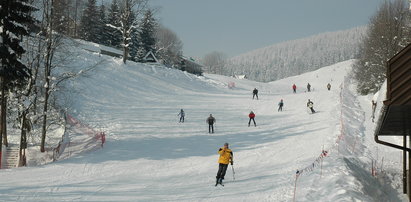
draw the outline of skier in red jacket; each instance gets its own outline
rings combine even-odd
[[[297,93],[296,92],[297,87],[294,83],[292,87],[293,89],[293,93]]]
[[[249,128],[250,126],[251,121],[252,119],[256,128],[256,123],[254,117],[255,119],[255,115],[253,111],[251,111],[249,115],[249,119],[248,126]]]

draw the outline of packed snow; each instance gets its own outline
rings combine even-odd
[[[367,116],[350,88],[350,81],[347,76],[353,61],[347,61],[305,74],[269,83],[262,83],[209,74],[198,76],[157,65],[146,65],[129,62],[125,66],[120,60],[80,50],[77,58],[70,67],[74,73],[93,65],[99,65],[85,76],[77,78],[66,83],[71,93],[59,101],[68,108],[68,113],[89,124],[105,131],[107,136],[104,148],[38,167],[26,167],[0,171],[0,200],[10,201],[223,201],[293,201],[296,170],[312,165],[323,149],[329,150],[329,155],[323,159],[322,170],[317,166],[310,172],[305,172],[298,177],[295,201],[388,201],[402,201],[399,188],[380,181],[369,172],[366,155],[370,152],[366,143],[364,123]],[[234,167],[229,166],[225,178],[225,187],[214,186],[217,169],[218,150],[227,141],[234,153]],[[341,134],[341,117],[347,123],[344,127],[346,132],[345,139],[357,141],[357,146],[352,146],[352,141],[340,141],[337,148],[336,141]],[[216,118],[215,133],[210,135],[205,121],[210,113]],[[257,127],[247,127],[249,111],[255,111]],[[309,113],[306,105],[308,98],[314,102],[315,114]],[[178,123],[178,114],[181,108],[186,112],[185,123]],[[252,91],[256,87],[259,91],[259,100],[252,100]],[[279,99],[284,99],[285,106],[282,112],[277,111]],[[305,92],[308,81],[312,86],[312,92]],[[297,94],[292,93],[291,85],[297,84]],[[236,87],[230,90],[227,85],[233,81]],[[331,92],[326,89],[327,83],[332,85]],[[341,107],[347,110],[340,117]],[[343,88],[343,103],[339,98]],[[233,180],[233,167],[236,171]]]

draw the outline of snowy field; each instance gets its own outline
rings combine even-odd
[[[320,154],[323,147],[330,150],[329,155],[324,159],[322,172],[318,166],[311,172],[305,172],[297,180],[296,201],[401,201],[400,187],[392,187],[372,177],[366,164],[372,142],[367,140],[364,123],[367,118],[361,104],[349,89],[345,89],[345,101],[351,110],[345,113],[344,120],[348,122],[346,139],[354,140],[356,146],[352,146],[352,141],[341,141],[338,153],[335,144],[341,130],[341,119],[340,87],[349,71],[352,61],[348,61],[305,74],[269,83],[261,83],[215,75],[196,76],[164,67],[137,64],[130,62],[125,66],[117,59],[85,53],[79,56],[79,70],[102,59],[106,60],[87,77],[81,77],[66,84],[72,90],[67,101],[70,113],[81,120],[105,130],[107,135],[106,144],[103,149],[39,167],[29,167],[0,171],[0,201],[293,201],[296,170],[310,166]],[[230,165],[226,174],[225,187],[214,186],[217,169],[218,150],[225,142],[229,142],[234,155],[235,182]],[[210,112],[216,119],[215,133],[210,135],[205,121]],[[257,127],[248,127],[248,112],[255,111]],[[307,99],[311,99],[318,114],[309,114],[306,107]],[[186,123],[178,123],[178,112],[182,107],[186,113]],[[258,88],[260,100],[252,100],[252,88]],[[277,105],[281,98],[285,103],[284,112],[277,112]],[[304,92],[308,81],[312,86],[314,92]],[[291,87],[294,83],[298,86],[297,94],[293,94]],[[228,89],[227,82],[235,82],[236,88]],[[327,83],[332,83],[331,92],[326,89]],[[367,97],[360,102],[366,103]]]

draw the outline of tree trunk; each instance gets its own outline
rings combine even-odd
[[[45,72],[44,70],[45,76],[45,88],[44,99],[43,118],[42,129],[40,152],[45,152],[45,143],[47,128],[47,120],[48,104],[50,84],[51,63],[52,57],[52,52],[53,30],[52,22],[53,10],[53,0],[50,0],[50,11],[49,15],[46,15],[46,19],[48,22],[47,36],[46,40],[47,40],[45,67]]]
[[[7,134],[7,98],[5,95],[6,91],[6,86],[3,79],[2,91],[1,108],[1,118],[2,116],[1,122],[2,120],[1,126],[3,146],[4,144],[7,148],[8,147]]]
[[[75,8],[74,23],[74,38],[77,38],[77,19],[78,5],[78,0],[75,0]]]
[[[128,47],[124,47],[123,54],[123,63],[126,64],[128,57]]]
[[[3,131],[1,126],[0,128],[0,168],[1,170],[2,160],[2,139],[3,139],[2,137]],[[1,86],[0,87],[2,92],[1,94],[1,98],[0,102],[1,104],[4,99],[3,85],[4,86],[3,78],[0,77]],[[3,115],[2,110],[3,112],[3,108],[1,105],[0,114],[0,125],[2,125],[4,118],[3,120]]]
[[[46,70],[46,75],[45,73],[46,79],[45,78],[47,87],[45,89],[45,96],[43,112],[43,119],[42,128],[41,145],[41,152],[45,152],[45,141],[47,129],[47,114],[48,108],[49,90],[49,86],[48,88],[49,82],[49,76]]]
[[[20,161],[19,163],[19,167],[21,166],[25,166],[26,164],[25,152],[24,152],[27,147],[27,131],[29,130],[27,122],[27,117],[26,119],[27,113],[27,111],[25,110],[23,110],[21,124],[21,137],[20,144],[19,157]]]

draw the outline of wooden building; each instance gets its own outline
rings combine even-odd
[[[386,99],[383,103],[381,115],[377,123],[377,127],[375,133],[375,141],[380,144],[399,149],[403,151],[403,180],[404,188],[403,192],[410,194],[411,192],[411,187],[409,183],[411,182],[411,136],[410,138],[411,132],[411,43],[387,62],[387,90]],[[381,140],[379,136],[401,136],[403,140],[403,145],[399,145]],[[408,161],[407,158],[407,151],[408,153]]]
[[[187,58],[183,56],[181,58],[181,65],[180,69],[183,71],[187,71],[189,73],[198,75],[202,75],[203,73],[203,65],[197,62],[192,58]]]

